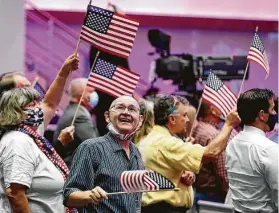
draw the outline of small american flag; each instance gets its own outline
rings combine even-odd
[[[123,95],[127,95],[131,96],[134,92],[140,77],[140,75],[136,73],[126,69],[120,66],[118,66],[102,59],[99,56],[96,61],[96,63],[94,67],[92,67],[92,71],[89,78],[88,85],[96,89],[111,95],[115,97],[119,97]]]
[[[128,193],[132,193],[142,191],[157,191],[161,189],[175,189],[175,187],[173,183],[172,183],[167,179],[158,173],[156,172],[144,170],[135,170],[133,171],[125,171],[121,174],[120,181],[122,187],[124,191]]]
[[[222,113],[224,117],[226,117],[230,111],[236,107],[237,98],[234,94],[214,73],[210,72],[208,76],[207,82],[203,92],[202,98],[212,104],[219,109]]]
[[[106,52],[126,58],[130,55],[134,40],[135,40],[137,29],[138,31],[139,22],[132,19],[126,16],[103,9],[95,6],[89,5],[88,7],[86,16],[81,30],[80,39],[91,44],[100,50]]]
[[[257,63],[261,66],[262,66],[265,71],[267,73],[267,77],[269,75],[269,71],[270,69],[266,53],[264,46],[261,40],[261,39],[257,33],[256,31],[252,41],[248,55],[247,60],[249,61],[253,61]]]
[[[46,92],[43,88],[39,83],[40,82],[36,82],[34,86],[32,87],[39,92],[40,96],[40,100],[42,100],[44,97],[46,93]]]

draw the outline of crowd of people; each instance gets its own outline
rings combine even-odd
[[[60,213],[64,212],[97,213],[111,212],[120,213],[184,213],[196,206],[199,212],[197,201],[201,200],[222,203],[229,199],[237,212],[260,212],[264,213],[278,212],[278,144],[267,137],[266,133],[273,131],[278,122],[278,100],[270,89],[251,89],[241,94],[237,103],[237,109],[233,111],[223,120],[221,111],[211,104],[203,101],[196,118],[197,110],[183,97],[175,95],[158,95],[151,101],[129,96],[114,98],[110,97],[111,101],[105,107],[101,106],[102,94],[87,86],[87,79],[79,78],[72,80],[70,84],[70,102],[59,119],[53,139],[49,141],[44,136],[44,132],[55,113],[62,97],[69,74],[78,69],[79,59],[78,55],[74,54],[67,58],[47,91],[43,100],[39,99],[39,94],[24,75],[15,72],[3,75],[0,81],[0,212],[15,213]],[[109,194],[115,192],[122,192],[120,177],[122,172],[132,170],[148,170],[157,172],[173,183],[180,190],[155,191],[129,193]],[[241,126],[241,130],[235,137],[231,138],[231,131]],[[105,122],[107,131],[102,128]],[[100,129],[98,123],[103,125]]]

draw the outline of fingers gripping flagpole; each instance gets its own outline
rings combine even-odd
[[[77,107],[72,121],[71,126],[73,125],[77,115],[77,113],[81,104],[83,98],[86,90],[86,88],[88,85],[89,78],[92,71],[96,63],[96,61],[100,53],[100,51],[98,51],[96,55],[92,66],[88,76],[86,86],[83,91],[82,95],[80,99]]]
[[[238,94],[237,99],[238,99],[242,91],[244,83],[247,73],[249,66],[250,62],[249,64],[249,61],[248,61],[246,66],[243,78],[241,84]],[[258,25],[255,30],[255,32],[258,32]]]

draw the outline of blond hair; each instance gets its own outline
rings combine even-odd
[[[9,90],[3,93],[0,99],[0,126],[4,127],[9,126],[17,125],[21,123],[25,118],[25,116],[23,112],[23,108],[28,104],[35,100],[39,100],[40,95],[39,94],[35,89],[28,87],[24,87],[26,88],[17,88]]]
[[[144,101],[143,101],[139,103],[140,109],[140,115],[144,116],[143,117],[143,122],[141,127],[137,133],[136,134],[134,139],[134,143],[137,144],[147,135],[150,133],[154,125],[154,117],[153,106],[150,104]]]

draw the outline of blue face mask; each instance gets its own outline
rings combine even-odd
[[[95,108],[97,105],[99,101],[99,97],[97,93],[98,92],[93,91],[95,92],[92,92],[89,96],[89,105],[93,108]]]

